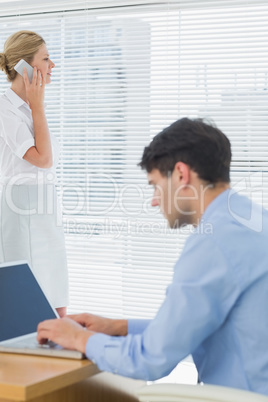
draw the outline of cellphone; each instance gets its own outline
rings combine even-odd
[[[33,73],[33,69],[25,60],[21,59],[15,66],[14,68],[22,77],[23,75],[23,70],[24,66],[26,68],[28,77],[30,82],[32,81]]]

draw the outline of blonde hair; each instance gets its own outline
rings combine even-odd
[[[14,69],[14,66],[22,59],[23,59],[30,64],[33,60],[34,56],[45,42],[43,38],[35,32],[24,30],[15,33],[10,36],[6,41],[4,45],[4,52],[0,54],[0,69],[5,72],[7,76],[7,80],[11,82],[15,79],[17,73]]]

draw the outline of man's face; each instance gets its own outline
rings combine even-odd
[[[161,212],[168,221],[170,227],[173,228],[179,227],[183,225],[191,223],[191,215],[189,202],[188,202],[186,197],[184,197],[183,190],[185,188],[180,181],[175,171],[174,171],[167,177],[162,175],[158,169],[154,169],[149,173],[147,175],[149,184],[154,187],[154,192],[151,204],[154,207],[158,206]]]

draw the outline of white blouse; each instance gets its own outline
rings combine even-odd
[[[23,184],[56,183],[56,167],[59,157],[59,144],[55,136],[50,133],[53,156],[53,167],[44,169],[39,168],[24,160],[23,157],[29,148],[35,145],[32,113],[29,105],[20,98],[12,89],[8,89],[0,98],[0,184],[4,185],[9,184],[14,184],[18,185]]]

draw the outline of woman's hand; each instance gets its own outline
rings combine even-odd
[[[27,71],[25,67],[23,70],[23,77],[25,85],[27,101],[31,109],[36,108],[44,108],[44,102],[45,84],[45,80],[42,75],[40,70],[38,70],[35,66],[33,69],[33,76],[31,84],[30,82],[27,73]]]

